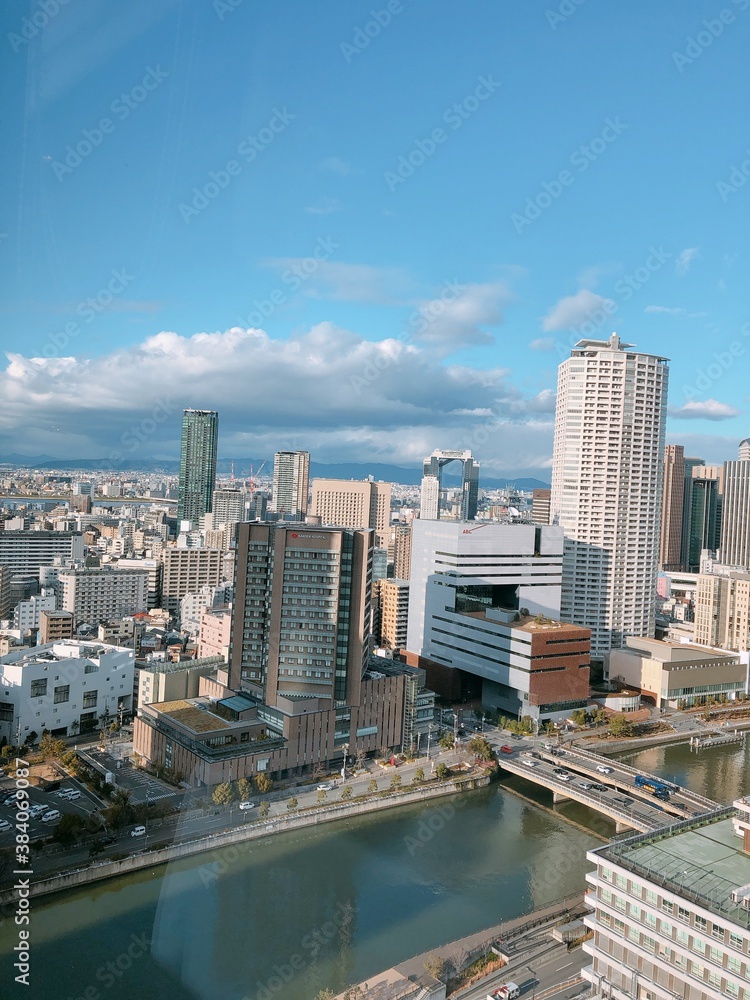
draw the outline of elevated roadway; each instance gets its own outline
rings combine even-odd
[[[569,747],[564,748],[537,742],[509,741],[502,745],[514,747],[511,753],[498,752],[499,763],[503,769],[551,790],[555,802],[571,798],[615,820],[618,832],[631,829],[647,833],[676,819],[682,820],[719,808],[718,803],[648,773],[590,752]],[[663,782],[673,789],[667,801],[656,799],[648,790],[635,785],[634,778],[638,774]]]

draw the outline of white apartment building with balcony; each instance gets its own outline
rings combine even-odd
[[[147,569],[116,569],[110,566],[92,568],[76,567],[61,568],[58,573],[57,589],[59,609],[72,612],[76,628],[79,624],[97,625],[101,621],[125,616],[147,609],[148,585],[149,574]]]
[[[620,648],[627,636],[653,636],[655,627],[656,585],[659,555],[668,376],[667,358],[633,352],[614,333],[608,341],[580,340],[569,358],[560,365],[555,423],[550,521],[564,528],[565,544],[560,619],[591,629],[591,657],[601,658],[612,648]]]

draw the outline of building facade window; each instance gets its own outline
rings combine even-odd
[[[30,687],[30,697],[33,698],[46,696],[47,692],[47,678],[44,678],[36,680],[32,680]]]
[[[70,685],[55,686],[54,693],[54,702],[55,704],[68,702],[70,694]]]

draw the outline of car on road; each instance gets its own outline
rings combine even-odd
[[[501,752],[508,754],[514,753],[515,748],[509,745],[505,744],[500,747]]]
[[[568,782],[572,781],[572,778],[570,774],[566,773],[563,773],[558,775],[559,780],[566,782]]]
[[[533,759],[525,758],[522,762],[529,767],[535,768],[539,766],[539,762]]]
[[[522,736],[519,734],[515,733],[511,733],[510,735],[512,740],[521,740]]]
[[[146,835],[146,827],[143,825],[138,825],[133,828],[130,832],[130,837],[138,837]]]
[[[592,783],[590,786],[590,790],[601,792],[608,792],[608,786],[598,783]]]
[[[558,775],[568,775],[569,772],[564,768],[558,767],[557,767],[553,769],[553,773],[557,774]]]
[[[55,809],[50,809],[44,813],[41,817],[42,822],[48,823],[56,821],[61,818],[61,814],[59,810]]]
[[[248,801],[243,801],[239,803],[239,809],[242,811],[247,811],[252,809],[255,807],[255,803]]]
[[[317,791],[328,791],[333,790],[333,784],[329,782],[325,782],[317,785]]]
[[[673,800],[672,805],[675,807],[682,810],[687,810],[688,806],[684,803],[678,802],[674,802]]]
[[[609,767],[605,765],[596,765],[596,772],[603,774],[609,774],[613,773],[613,768]]]
[[[593,783],[586,781],[579,782],[579,787],[585,790],[592,790],[594,787]]]
[[[11,825],[8,821],[4,819],[0,819],[0,832],[5,832],[11,829]]]

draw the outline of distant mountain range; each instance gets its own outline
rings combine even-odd
[[[174,475],[179,474],[179,460],[119,461],[115,467],[106,459],[58,459],[45,455],[31,457],[15,454],[0,456],[0,464],[42,471],[51,470],[70,472],[102,471],[160,473]],[[330,464],[311,462],[311,477],[352,479],[361,480],[371,476],[376,480],[416,486],[421,482],[421,468],[407,468],[381,463],[344,463]],[[509,486],[518,490],[529,491],[535,488],[549,488],[549,483],[536,478],[500,478],[482,476],[480,468],[480,487],[486,489],[499,489]],[[230,474],[233,466],[237,479],[248,478],[250,467],[257,472],[263,463],[262,459],[243,458],[239,459],[218,459],[216,471],[224,475]],[[460,485],[460,477],[446,472],[444,483],[448,486]],[[266,476],[272,472],[272,463],[267,462],[261,475]]]

